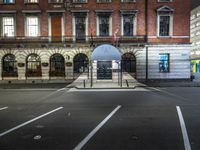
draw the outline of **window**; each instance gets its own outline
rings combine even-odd
[[[173,0],[158,0],[158,2],[171,2]]]
[[[86,3],[88,1],[86,0],[73,0],[73,3]]]
[[[12,54],[8,54],[4,56],[3,59],[2,70],[3,68],[2,73],[3,77],[16,77],[17,75],[17,64],[16,57]]]
[[[75,31],[76,37],[77,42],[78,40],[82,41],[82,40],[84,41],[86,37],[86,14],[84,15],[83,13],[79,14],[81,13],[77,13],[75,16],[75,29],[76,33]]]
[[[3,30],[2,28],[3,34],[3,36],[7,37],[11,37],[15,35],[15,30],[14,21],[14,17],[3,17],[2,20],[2,24]]]
[[[25,0],[25,3],[38,3],[40,1],[38,0]]]
[[[49,3],[63,3],[63,0],[49,0]]]
[[[110,31],[110,15],[99,15],[99,36],[109,36],[110,34],[109,35]]]
[[[40,57],[36,54],[30,54],[27,58],[26,63],[27,63],[26,67],[27,65],[26,72],[26,76],[30,77],[34,77],[41,76],[41,62]]]
[[[110,0],[97,0],[98,3],[110,3],[112,1]]]
[[[32,37],[40,36],[39,35],[39,24],[38,17],[36,16],[28,16],[26,19],[26,29],[27,27],[26,31],[26,35]]]
[[[121,2],[136,2],[136,0],[121,0]]]
[[[73,59],[74,72],[75,76],[81,73],[88,72],[89,61],[88,57],[84,54],[82,53],[78,53],[80,54],[75,55]]]
[[[168,72],[169,72],[169,54],[159,54],[159,62],[160,60],[159,65],[159,72],[165,72],[163,73]]]
[[[173,17],[174,9],[168,6],[163,6],[157,9],[157,16],[158,14],[157,21],[157,36],[163,37],[168,36],[172,36],[173,34]]]
[[[50,76],[65,76],[65,61],[63,56],[59,54],[55,54],[51,56],[50,59]]]
[[[161,14],[159,17],[159,36],[170,36],[170,16],[164,15],[162,16]]]
[[[123,15],[123,35],[126,36],[133,36],[134,32],[133,34],[134,28],[133,30],[134,26],[134,15],[130,14],[129,15],[127,14],[128,15]]]
[[[15,0],[0,0],[0,4],[11,4],[15,3]]]

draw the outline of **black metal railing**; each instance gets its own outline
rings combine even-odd
[[[120,36],[114,39],[113,36],[87,36],[81,37],[71,36],[53,37],[46,36],[32,37],[18,36],[14,36],[16,37],[0,37],[0,44],[29,44],[36,43],[40,44],[57,43],[81,43],[90,44],[111,43],[144,43],[145,41],[145,36]]]

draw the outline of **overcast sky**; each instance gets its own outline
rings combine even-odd
[[[199,4],[200,6],[200,0],[192,0],[192,9],[198,6]]]

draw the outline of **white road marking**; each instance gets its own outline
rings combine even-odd
[[[162,92],[162,90],[157,88],[152,87],[148,87],[149,89],[157,91]]]
[[[33,122],[46,116],[61,109],[63,109],[63,107],[60,107],[44,114],[37,117],[33,119],[19,125],[4,132],[0,134],[0,138],[1,137],[11,132],[20,128]]]
[[[56,91],[56,89],[54,88],[33,88],[31,89],[0,89],[1,92],[5,92],[4,91],[8,92],[12,92],[25,91]]]
[[[4,108],[0,108],[0,112],[2,110],[8,109],[8,107],[2,107]]]
[[[183,136],[184,143],[185,149],[186,150],[191,150],[191,148],[188,136],[185,123],[184,120],[181,110],[179,106],[176,106],[177,111],[179,118],[180,123]]]
[[[59,88],[56,92],[62,91],[67,89],[66,88],[62,88],[60,90]]]
[[[123,91],[148,91],[150,90],[142,88],[130,89],[78,89],[72,88],[67,92],[108,92]]]
[[[79,143],[73,150],[80,150],[92,137],[93,136],[94,136],[97,131],[112,117],[121,107],[120,105],[116,107],[103,121],[95,128]]]

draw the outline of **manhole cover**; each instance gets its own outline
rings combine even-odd
[[[44,126],[42,125],[37,125],[36,128],[44,128]]]
[[[40,140],[42,138],[40,137],[42,136],[38,135],[34,137],[34,140]]]
[[[133,135],[131,138],[131,140],[135,140],[133,141],[139,140],[138,136]]]

